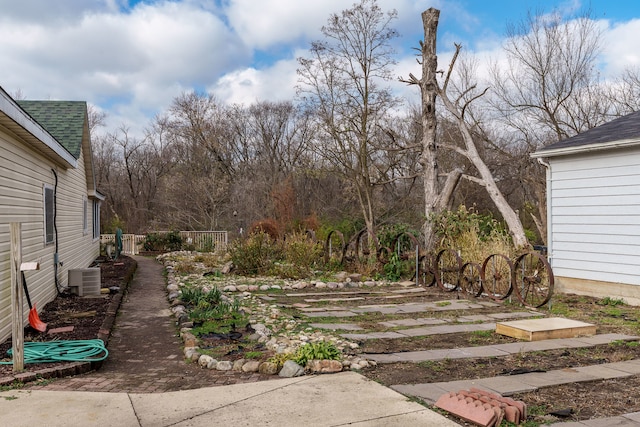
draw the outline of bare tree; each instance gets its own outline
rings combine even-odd
[[[508,28],[508,37],[504,48],[508,61],[504,68],[495,63],[492,70],[492,82],[493,88],[490,104],[498,119],[503,125],[505,134],[520,147],[506,148],[505,153],[511,152],[512,161],[520,165],[512,179],[523,183],[533,198],[537,212],[531,209],[530,213],[542,237],[546,237],[546,205],[544,168],[527,160],[530,153],[547,144],[567,138],[608,121],[613,108],[612,98],[606,96],[605,88],[598,81],[598,76],[595,66],[602,38],[596,21],[587,12],[565,23],[558,14],[528,14],[523,21]]]
[[[472,103],[483,96],[488,89],[478,90],[475,84],[469,81],[473,74],[467,67],[462,67],[461,78],[458,87],[453,87],[452,79],[461,46],[457,44],[455,53],[441,84],[436,78],[437,59],[435,49],[435,42],[439,11],[432,8],[425,11],[422,15],[425,37],[422,47],[422,80],[411,75],[407,83],[420,85],[423,103],[423,151],[421,162],[424,168],[425,192],[425,213],[429,215],[438,212],[445,208],[463,170],[455,169],[450,174],[442,190],[438,188],[438,149],[443,148],[451,150],[467,159],[474,167],[477,175],[464,174],[464,177],[483,186],[506,222],[516,247],[527,246],[528,242],[518,215],[508,203],[497,185],[492,173],[480,155],[477,144],[478,136],[485,134],[472,114]],[[436,144],[436,130],[435,101],[438,96],[452,120],[457,127],[461,140],[459,144]],[[429,216],[427,216],[427,223],[423,228],[427,247],[432,247],[434,239]]]
[[[383,142],[375,140],[382,135],[377,130],[382,126],[385,117],[391,114],[396,102],[389,89],[381,85],[392,78],[390,71],[393,64],[391,42],[398,34],[389,26],[396,17],[395,10],[384,14],[375,0],[362,0],[340,14],[332,14],[329,18],[327,25],[322,28],[323,40],[312,43],[309,58],[299,58],[299,95],[307,107],[315,114],[319,121],[319,130],[316,148],[318,153],[335,167],[335,172],[343,175],[350,183],[364,219],[368,232],[373,233],[376,226],[377,211],[374,188],[377,183],[377,174],[374,164],[376,149]]]

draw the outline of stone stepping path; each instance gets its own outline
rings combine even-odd
[[[520,319],[540,316],[544,315],[536,312],[513,312],[511,313],[496,313],[485,315],[480,315],[462,316],[452,319],[421,318],[411,319],[403,319],[380,322],[378,323],[386,327],[408,327],[432,325],[454,322],[464,323],[467,322],[482,322],[509,319]]]
[[[517,353],[541,351],[564,348],[581,348],[610,343],[617,340],[631,341],[640,339],[640,337],[622,334],[600,334],[595,336],[561,339],[554,339],[526,342],[519,342],[484,346],[416,351],[382,354],[365,353],[361,356],[379,363],[396,363],[400,362],[417,363],[432,360],[473,358],[484,357],[497,357]]]
[[[392,339],[425,336],[440,334],[445,334],[480,331],[491,331],[496,329],[496,323],[481,323],[479,324],[451,324],[428,327],[415,328],[383,332],[375,332],[360,334],[340,334],[344,338],[355,340],[382,339]]]
[[[491,377],[471,380],[418,384],[393,385],[391,388],[403,394],[419,397],[430,403],[434,403],[439,397],[448,392],[452,391],[456,392],[460,390],[475,387],[500,394],[504,396],[509,396],[517,393],[534,391],[539,388],[557,385],[589,381],[594,381],[615,378],[621,378],[640,374],[640,359],[627,360],[629,361],[609,363],[541,372],[535,372],[516,375]]]
[[[423,293],[427,291],[423,288],[418,288],[406,289],[399,289],[384,291],[368,291],[364,290],[360,291],[345,291],[323,292],[288,293],[284,294],[284,296],[289,297],[298,297],[321,296],[331,296],[335,297],[337,294],[342,295],[358,295],[371,296],[378,297],[382,295],[395,294],[410,294]]]
[[[355,308],[344,309],[346,307],[324,307],[320,308],[312,307],[305,307],[304,304],[294,304],[293,306],[299,309],[305,315],[309,317],[350,317],[365,313],[378,312],[382,314],[405,314],[427,312],[436,312],[458,310],[466,310],[500,306],[499,304],[485,301],[475,303],[467,300],[446,300],[441,301],[422,303],[388,304],[362,305]]]
[[[468,316],[463,316],[451,319],[422,318],[414,319],[402,319],[385,322],[379,322],[379,324],[385,327],[404,327],[434,325],[446,325],[441,328],[419,328],[399,330],[392,332],[384,332],[361,334],[341,335],[346,338],[356,339],[387,338],[402,338],[419,336],[423,335],[444,334],[461,332],[480,331],[495,329],[495,323],[467,324],[462,325],[456,323],[469,322],[477,322],[481,320],[509,319],[533,317],[542,315],[540,313],[528,312],[515,312],[511,313],[495,313],[490,315]],[[311,323],[310,326],[318,329],[359,331],[365,329],[355,323]],[[380,333],[387,334],[381,336]]]

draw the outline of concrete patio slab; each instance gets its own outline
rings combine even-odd
[[[620,378],[630,376],[631,374],[626,372],[611,368],[607,365],[592,365],[590,366],[579,367],[573,368],[577,371],[603,379]]]
[[[123,393],[117,394],[105,392],[65,392],[26,390],[13,390],[5,392],[0,392],[0,417],[2,426],[87,426],[91,425],[112,427],[133,426],[139,425],[138,420],[127,395]]]
[[[341,334],[340,336],[347,339],[356,340],[381,339],[392,339],[405,338],[407,337],[396,332],[389,331],[387,332],[377,332],[362,334]]]
[[[310,326],[314,328],[332,330],[350,330],[352,331],[363,330],[363,328],[356,324],[350,323],[311,323]]]
[[[317,317],[352,317],[357,316],[357,314],[350,311],[322,311],[320,312],[309,312],[303,313],[308,317],[312,317],[310,318]]]
[[[398,330],[397,332],[402,335],[411,337],[422,336],[468,332],[493,330],[495,327],[495,323],[487,323],[485,324],[448,324],[437,326],[417,328]]]
[[[405,395],[418,397],[423,399],[428,403],[433,403],[439,399],[444,394],[450,392],[434,384],[403,384],[401,385],[392,385],[391,388],[396,391]]]
[[[488,315],[470,315],[468,316],[460,316],[455,319],[459,322],[477,322],[481,321],[483,322],[496,320]]]
[[[543,313],[527,312],[514,312],[512,313],[497,313],[486,315],[494,319],[509,319],[528,318],[538,316],[543,316]]]
[[[518,375],[518,379],[524,384],[530,385],[536,387],[543,387],[562,384],[598,380],[599,378],[589,374],[568,368],[568,369],[557,370],[541,373],[533,373]]]
[[[606,344],[610,343],[614,341],[634,341],[640,339],[640,336],[611,333],[606,334],[600,334],[587,337],[578,337],[573,339],[580,341],[593,346],[596,345]]]
[[[523,383],[519,377],[521,376],[499,376],[501,377],[485,378],[477,380],[478,384],[482,385],[482,387],[496,392],[504,396],[509,396],[514,394],[524,392],[533,391],[538,387]]]
[[[363,297],[344,297],[342,298],[330,298],[308,299],[304,299],[304,301],[308,303],[329,302],[343,302],[358,301],[362,301],[366,299]]]
[[[636,359],[628,360],[629,361],[617,362],[609,363],[605,365],[608,368],[617,370],[628,373],[632,375],[640,374],[640,360]]]

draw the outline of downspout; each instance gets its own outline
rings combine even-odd
[[[56,219],[57,217],[57,195],[58,177],[55,169],[51,169],[53,173],[54,177],[54,187],[53,200],[54,208],[53,223],[55,244],[54,259],[54,280],[56,289],[59,295],[62,293],[60,289],[60,284],[58,278],[59,256],[58,232]]]
[[[552,231],[553,227],[552,218],[552,204],[551,206],[552,194],[551,188],[552,180],[551,175],[550,164],[544,161],[542,157],[537,158],[538,163],[545,167],[546,175],[546,194],[547,216],[547,255],[548,261],[553,268],[553,248]]]

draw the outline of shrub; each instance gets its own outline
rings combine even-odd
[[[341,357],[341,352],[332,343],[324,341],[317,342],[309,343],[298,348],[296,352],[293,360],[301,366],[306,366],[307,362],[311,360],[339,360]]]
[[[304,233],[294,233],[287,236],[286,240],[282,243],[282,251],[284,258],[281,263],[274,263],[272,272],[277,275],[284,278],[298,279],[308,277],[312,272],[313,267],[322,259],[323,253],[322,245],[309,239]]]
[[[251,275],[265,274],[270,270],[274,262],[281,258],[280,251],[275,241],[267,234],[263,232],[252,233],[246,240],[237,240],[232,243],[229,250],[231,259],[235,267],[238,274]]]
[[[180,250],[182,247],[182,239],[178,231],[173,231],[166,233],[153,233],[147,234],[144,244],[144,249],[147,251],[157,251],[168,252]]]
[[[434,226],[440,241],[440,247],[459,250],[464,261],[473,261],[481,264],[490,254],[499,253],[513,258],[514,249],[508,232],[502,223],[493,218],[490,214],[482,215],[461,205],[457,211],[446,211],[433,217]]]

